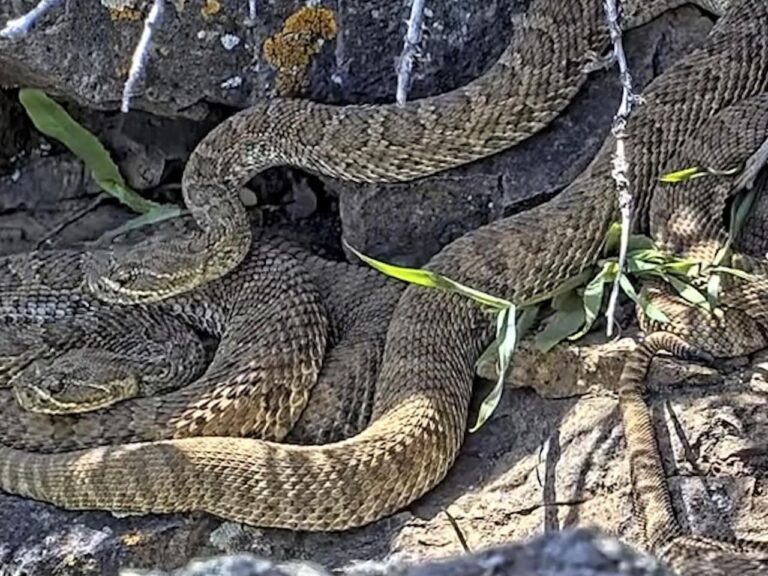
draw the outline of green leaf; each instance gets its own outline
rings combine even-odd
[[[710,311],[710,308],[707,299],[696,287],[680,279],[668,274],[661,274],[661,277],[672,286],[677,291],[680,296],[693,305],[700,306]]]
[[[723,273],[732,275],[743,280],[749,281],[753,281],[758,278],[753,274],[736,268],[723,266],[713,266],[707,270],[713,273]]]
[[[427,270],[396,266],[382,262],[361,253],[344,240],[344,245],[360,259],[375,269],[393,278],[409,283],[431,288],[437,288],[462,295],[490,308],[501,311],[514,305],[509,301],[495,297],[461,284],[439,274]]]
[[[604,254],[614,254],[618,253],[621,240],[622,227],[620,222],[613,222],[606,233],[603,243],[603,250]],[[652,248],[653,244],[652,239],[644,235],[638,234],[630,234],[628,244],[628,251],[641,249]]]
[[[706,171],[699,167],[691,167],[663,174],[659,179],[661,182],[670,183],[675,183],[684,182],[705,175]]]
[[[739,234],[753,206],[756,194],[755,190],[751,189],[740,197],[737,201],[733,203],[731,213],[732,215],[729,227],[729,237],[734,238]]]
[[[585,317],[584,325],[580,331],[570,336],[569,339],[576,340],[584,336],[592,327],[599,313],[602,303],[605,283],[613,281],[618,268],[616,262],[608,262],[603,265],[601,270],[589,283],[584,290],[583,299],[583,305]]]
[[[626,275],[622,274],[619,280],[620,285],[622,289],[627,295],[631,299],[637,304],[650,319],[661,323],[665,323],[669,322],[669,319],[664,312],[654,305],[644,297],[638,294],[635,289],[630,280]]]
[[[604,241],[604,248],[603,250],[604,254],[612,254],[618,252],[621,238],[621,233],[622,227],[620,222],[613,222],[606,233]]]
[[[546,302],[562,294],[565,294],[582,286],[595,275],[595,270],[592,266],[583,270],[576,275],[571,277],[564,281],[555,288],[547,292],[542,292],[519,303],[519,307],[527,307],[536,304]]]
[[[660,271],[662,267],[660,263],[629,257],[627,259],[627,270],[634,274],[641,274],[653,271]]]
[[[143,198],[127,185],[109,153],[94,135],[72,119],[70,115],[57,103],[40,90],[24,88],[19,91],[19,99],[36,128],[46,135],[59,141],[85,163],[96,183],[104,190],[135,211],[145,214],[161,205]]]
[[[534,327],[539,312],[540,306],[538,305],[532,305],[520,308],[518,305],[517,309],[521,311],[517,320],[516,325],[517,334],[518,340],[522,338]]]
[[[556,345],[574,334],[584,325],[586,319],[585,310],[580,297],[573,290],[567,298],[563,298],[560,303],[553,302],[556,311],[547,319],[543,329],[536,335],[534,340],[536,348],[544,352],[548,351]]]
[[[499,374],[496,384],[487,397],[483,400],[479,409],[477,421],[470,429],[471,434],[484,425],[497,407],[503,390],[505,375],[511,363],[511,359],[517,344],[516,307],[513,305],[497,313],[497,336],[494,344],[498,352],[499,368]]]
[[[669,260],[669,256],[654,247],[642,248],[636,250],[628,251],[628,259],[630,259],[647,262],[660,264]]]
[[[701,274],[702,266],[700,262],[683,259],[678,260],[676,259],[671,261],[665,262],[662,266],[663,270],[672,274],[690,277],[695,277]]]

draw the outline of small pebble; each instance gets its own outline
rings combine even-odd
[[[226,80],[219,85],[223,89],[232,89],[237,88],[241,86],[243,82],[242,78],[239,76],[235,76]]]
[[[241,40],[238,36],[230,34],[224,34],[220,39],[220,41],[225,50],[230,51],[232,50],[240,44]]]

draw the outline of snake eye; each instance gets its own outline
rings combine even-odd
[[[113,271],[111,275],[111,280],[119,284],[124,285],[129,283],[133,281],[137,276],[136,270],[134,266],[125,264],[120,266]]]

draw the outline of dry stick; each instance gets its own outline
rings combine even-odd
[[[626,59],[616,0],[605,0],[604,9],[613,46],[614,56],[619,66],[620,79],[622,86],[622,99],[613,121],[612,132],[616,140],[616,148],[612,161],[612,170],[611,174],[616,186],[621,217],[621,238],[618,265],[619,271],[613,284],[606,313],[607,325],[606,333],[609,338],[613,336],[613,331],[616,326],[615,313],[619,293],[620,279],[625,267],[631,226],[633,205],[634,201],[627,176],[627,163],[625,145],[625,130],[628,119],[634,105],[638,100],[632,89],[632,80]]]
[[[129,76],[123,88],[121,111],[126,114],[129,110],[131,98],[133,95],[137,84],[143,76],[146,62],[148,58],[148,53],[153,33],[157,27],[164,11],[164,0],[154,0],[153,6],[144,22],[144,27],[139,41],[133,54]]]
[[[249,0],[249,21],[255,23],[257,15],[257,11],[256,0]]]
[[[412,0],[411,9],[403,50],[401,54],[399,66],[396,99],[398,105],[402,106],[406,103],[408,89],[409,87],[414,57],[421,39],[421,33],[425,4],[426,0]]]
[[[31,10],[21,17],[8,21],[5,26],[0,32],[0,37],[12,39],[19,39],[25,37],[31,30],[39,18],[49,11],[53,7],[61,3],[62,0],[40,0],[40,2]]]

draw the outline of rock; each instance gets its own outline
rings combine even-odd
[[[0,172],[6,171],[16,158],[26,153],[29,146],[34,143],[36,139],[33,133],[33,128],[25,113],[13,94],[9,92],[0,91],[0,131]]]
[[[117,575],[119,566],[148,563],[159,568],[170,568],[178,565],[178,559],[190,557],[203,546],[213,520],[190,517],[137,518],[117,519],[108,513],[63,512],[54,507],[0,493],[0,575],[5,576],[104,576]]]
[[[536,348],[532,338],[524,339],[515,354],[510,372],[505,377],[506,385],[513,388],[532,387],[542,398],[564,398],[592,394],[598,391],[615,391],[627,354],[635,349],[637,340],[641,337],[641,332],[634,326],[625,331],[621,339],[608,342],[603,332],[595,330],[574,343],[564,342],[545,352]],[[694,383],[698,385],[711,385],[721,383],[723,378],[719,371],[714,368],[695,363],[683,363],[663,356],[654,359],[649,373],[648,382],[649,389],[666,391],[671,387]],[[478,363],[476,372],[479,377],[487,381],[489,385],[497,380],[496,360],[489,357]]]
[[[458,556],[446,561],[409,565],[399,563],[367,562],[345,568],[342,573],[347,576],[485,576],[492,573],[508,576],[663,576],[668,573],[652,558],[638,553],[616,540],[589,530],[578,529],[551,533],[534,539],[527,543],[493,548],[475,554]],[[331,576],[322,567],[302,562],[275,564],[248,554],[240,554],[193,562],[186,567],[172,572],[124,570],[120,576]]]
[[[0,176],[0,254],[32,250],[41,242],[53,234],[52,244],[70,245],[92,239],[99,235],[98,231],[113,228],[124,221],[128,211],[112,202],[101,206],[95,205],[99,192],[89,179],[81,162],[70,158],[42,156],[38,153],[15,161],[12,173],[6,176]],[[106,200],[106,194],[98,197]]]
[[[391,102],[396,82],[394,65],[401,49],[403,9],[395,3],[333,2],[326,8],[293,10],[293,4],[278,2],[262,6],[255,27],[245,26],[247,3],[225,0],[215,13],[206,15],[189,3],[179,15],[169,7],[156,38],[157,50],[147,66],[150,80],[134,102],[135,108],[168,115],[205,116],[208,104],[225,104],[241,108],[260,98],[286,93],[329,103]],[[606,135],[618,101],[619,89],[614,70],[599,72],[567,110],[550,127],[510,151],[442,175],[400,185],[358,185],[322,179],[325,190],[339,197],[344,237],[359,251],[403,265],[421,265],[449,241],[487,222],[543,202],[571,181],[588,163]],[[23,40],[0,41],[0,83],[55,87],[55,92],[97,109],[114,109],[118,104],[129,59],[140,30],[140,23],[116,17],[97,2],[68,0],[68,10],[53,10],[33,33]],[[441,92],[462,85],[485,70],[501,52],[513,31],[504,24],[519,7],[516,2],[493,1],[469,13],[461,3],[442,3],[426,19],[427,36],[409,97],[415,98]],[[635,84],[639,88],[705,36],[712,22],[695,8],[683,8],[628,34],[627,42]],[[157,151],[152,140],[142,139],[126,147],[121,164],[130,183],[142,188],[154,186],[163,175],[165,155]],[[48,55],[88,52],[77,29],[89,28],[89,45],[99,45],[85,67],[78,61],[53,59]],[[11,16],[11,6],[0,6],[0,20]],[[234,78],[241,79],[233,89],[220,87]],[[297,198],[306,198],[305,189],[295,188]],[[290,54],[302,61],[290,62]]]
[[[282,77],[298,75],[301,95],[321,101],[341,103],[392,101],[396,85],[395,63],[401,51],[408,6],[402,3],[332,0],[309,10],[287,0],[259,3],[256,21],[249,22],[248,3],[237,0],[219,0],[205,3],[179,2],[184,8],[179,12],[168,5],[156,35],[155,47],[147,64],[147,80],[133,103],[134,108],[165,115],[183,115],[201,118],[210,103],[242,108],[254,101],[277,93]],[[54,89],[55,93],[91,108],[113,110],[119,106],[132,55],[141,30],[148,2],[111,4],[112,10],[93,0],[67,0],[62,7],[52,9],[28,37],[18,40],[0,39],[0,85],[23,85]],[[492,0],[471,11],[462,3],[450,2],[434,6],[428,21],[427,55],[415,70],[412,97],[440,92],[470,80],[496,55],[505,37],[506,23],[517,1]],[[16,3],[1,3],[0,23],[20,15],[20,5]],[[325,21],[325,27],[316,28],[317,23]]]

